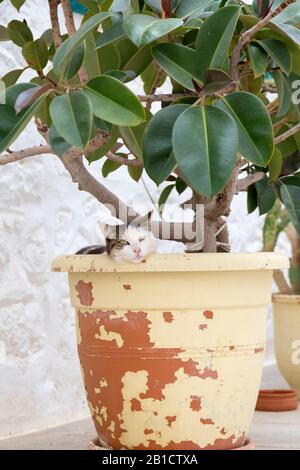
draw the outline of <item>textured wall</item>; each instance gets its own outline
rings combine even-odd
[[[77,190],[64,170],[58,158],[46,155],[29,159],[0,169],[0,392],[0,437],[34,430],[80,417],[88,413],[85,401],[76,354],[73,313],[70,307],[65,274],[53,274],[50,270],[51,260],[58,254],[71,253],[86,244],[98,242],[99,238],[96,228],[96,221],[109,217],[93,199]],[[236,198],[230,222],[234,251],[255,251],[261,248],[261,221],[256,214],[247,217],[245,207],[245,196]],[[12,18],[25,18],[37,35],[49,27],[46,2],[41,0],[27,0],[19,16],[8,1],[4,0],[0,7],[1,11],[0,24],[6,24]],[[129,180],[124,170],[117,170],[106,182],[110,189],[117,191],[129,205],[137,202],[150,206],[144,187]],[[1,75],[14,68],[20,68],[24,64],[17,47],[0,42]],[[21,148],[41,143],[32,125],[20,137],[14,148]],[[157,200],[159,192],[152,183],[148,182],[153,197]],[[162,249],[182,249],[174,244],[162,243]],[[101,179],[99,164],[94,164],[91,170]],[[172,216],[175,212],[176,199],[168,212]],[[1,352],[6,351],[6,360]]]

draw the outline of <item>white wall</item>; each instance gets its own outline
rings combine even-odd
[[[62,274],[53,274],[50,270],[51,261],[56,255],[74,252],[86,244],[95,243],[100,239],[95,226],[97,221],[107,216],[96,201],[84,193],[80,193],[70,180],[58,158],[48,155],[28,159],[16,164],[8,165],[0,169],[0,415],[0,437],[31,431],[81,417],[88,414],[77,360],[73,313],[69,301],[66,276]],[[256,251],[261,249],[261,221],[256,213],[250,216],[246,215],[245,194],[235,199],[230,220],[231,236],[234,251]],[[4,0],[0,7],[0,24],[6,24],[11,18],[25,18],[37,35],[49,27],[46,2],[41,0],[27,0],[19,16],[8,1]],[[150,206],[142,184],[137,184],[129,180],[124,170],[118,170],[105,181],[109,188],[116,191],[130,205],[135,201],[144,202],[145,206]],[[1,74],[24,65],[18,48],[6,43],[0,43]],[[14,148],[21,148],[41,143],[32,124],[20,137]],[[158,198],[159,192],[153,183],[147,181],[154,198]],[[99,163],[92,166],[93,173],[102,180]],[[170,249],[181,249],[177,245],[171,244]],[[174,206],[170,210],[171,214],[177,201],[173,199]]]

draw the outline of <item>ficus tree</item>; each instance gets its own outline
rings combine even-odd
[[[236,0],[80,0],[86,11],[80,27],[76,29],[69,0],[48,0],[51,28],[35,38],[25,18],[0,26],[0,40],[12,42],[22,49],[25,68],[11,71],[1,79],[6,85],[5,99],[0,106],[0,164],[6,165],[28,157],[47,153],[58,156],[80,190],[88,191],[102,203],[115,207],[115,215],[121,217],[126,205],[89,173],[88,164],[104,158],[103,177],[122,165],[127,167],[132,178],[138,180],[144,170],[157,185],[167,181],[159,202],[165,203],[171,191],[183,192],[187,187],[192,189],[191,203],[204,205],[205,226],[203,252],[227,250],[228,234],[223,220],[229,215],[233,196],[239,191],[248,191],[249,212],[258,207],[263,214],[273,206],[278,194],[300,229],[300,178],[294,175],[299,168],[300,131],[298,91],[300,83],[300,0],[273,1],[255,0],[252,5]],[[11,149],[12,144],[33,117],[46,145],[15,151]],[[143,82],[144,95],[138,96],[131,91],[130,82],[137,78]],[[57,9],[62,7],[67,33],[62,35]],[[28,84],[21,81],[24,69],[31,69],[33,77]],[[167,81],[171,91],[167,94],[158,94],[157,89]],[[22,5],[28,0],[9,0],[22,13]],[[161,109],[153,115],[151,111],[153,102],[161,102]],[[162,222],[157,225],[157,236],[162,236]],[[129,152],[119,152],[124,143]],[[131,213],[131,221],[140,214]],[[0,8],[6,8],[1,0]]]

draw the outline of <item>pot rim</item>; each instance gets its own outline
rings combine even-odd
[[[300,295],[278,294],[273,294],[272,298],[272,302],[275,303],[294,304],[300,304]]]
[[[188,253],[154,254],[148,257],[141,264],[128,263],[118,264],[105,255],[78,255],[60,256],[54,259],[52,266],[52,270],[56,272],[202,272],[209,271],[213,272],[232,271],[262,271],[289,268],[289,260],[286,256],[276,253],[268,253],[260,252],[258,253]]]

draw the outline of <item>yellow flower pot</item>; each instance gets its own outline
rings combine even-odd
[[[244,445],[252,418],[257,398],[263,364],[266,323],[266,309],[271,297],[272,270],[288,267],[288,258],[273,253],[258,254],[187,254],[153,255],[140,264],[116,264],[105,256],[64,256],[54,260],[53,271],[68,271],[71,297],[77,316],[78,349],[89,405],[100,442],[115,449],[231,449]]]
[[[300,296],[286,295],[274,295],[273,298],[274,322],[275,352],[277,363],[280,371],[291,387],[293,389],[297,392],[298,397],[300,400]]]

